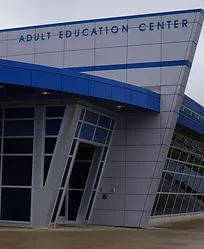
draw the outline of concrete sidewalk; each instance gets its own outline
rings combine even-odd
[[[171,249],[175,248],[194,249],[204,249],[204,219],[200,220],[196,219],[197,220],[180,221],[157,226],[145,230],[135,229],[112,228],[91,226],[81,227],[60,227],[56,229],[44,230],[15,229],[5,228],[0,229],[0,248],[3,249],[75,249],[142,249]]]

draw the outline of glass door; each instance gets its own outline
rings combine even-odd
[[[80,143],[78,149],[75,160],[70,178],[68,190],[68,201],[67,205],[68,211],[68,217],[67,217],[69,222],[75,222],[77,217],[82,198],[90,171],[93,159],[95,152],[96,146],[89,144],[84,143]]]

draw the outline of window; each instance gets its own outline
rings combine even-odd
[[[11,119],[26,118],[24,119],[29,118],[34,118],[34,107],[23,107],[21,108],[5,108],[5,119]]]
[[[31,138],[5,138],[4,141],[4,149],[3,149],[5,154],[32,154],[33,152],[33,139]]]

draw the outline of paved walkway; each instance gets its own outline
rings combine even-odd
[[[204,220],[197,220],[193,221],[185,221],[174,223],[170,223],[151,228],[147,230],[111,228],[99,227],[89,227],[73,228],[75,227],[67,228],[61,228],[46,230],[7,229],[0,229],[0,249],[138,249],[181,249],[179,248],[188,249],[204,249]]]

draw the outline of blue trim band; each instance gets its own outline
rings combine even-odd
[[[70,71],[69,70],[77,72],[81,72],[98,71],[118,70],[126,69],[147,68],[165,67],[180,66],[186,66],[190,68],[191,68],[192,64],[190,61],[186,60],[179,60],[177,61],[172,61],[154,62],[139,63],[123,64],[106,65],[96,66],[78,67],[67,68],[66,70]]]
[[[155,93],[147,89],[140,87],[131,85],[126,83],[115,81],[109,79],[103,80],[95,76],[91,78],[89,77],[84,77],[84,74],[67,72],[65,70],[61,69],[44,66],[36,65],[20,62],[16,62],[5,60],[0,60],[0,82],[7,84],[12,84],[22,86],[34,87],[44,89],[46,89],[63,92],[76,95],[77,94],[79,98],[85,98],[89,97],[90,99],[95,98],[100,99],[104,101],[110,101],[115,107],[119,103],[134,107],[139,107],[158,112],[160,111],[160,94]]]
[[[0,32],[7,32],[19,30],[30,29],[39,28],[52,27],[64,25],[69,25],[86,23],[99,22],[111,21],[118,20],[128,19],[141,18],[158,16],[175,15],[193,13],[202,13],[200,14],[204,15],[204,10],[202,9],[192,9],[188,10],[172,11],[166,12],[154,13],[146,14],[142,14],[126,16],[116,17],[103,18],[87,20],[76,21],[68,22],[57,23],[41,25],[37,25],[24,27],[7,29],[0,30]]]

